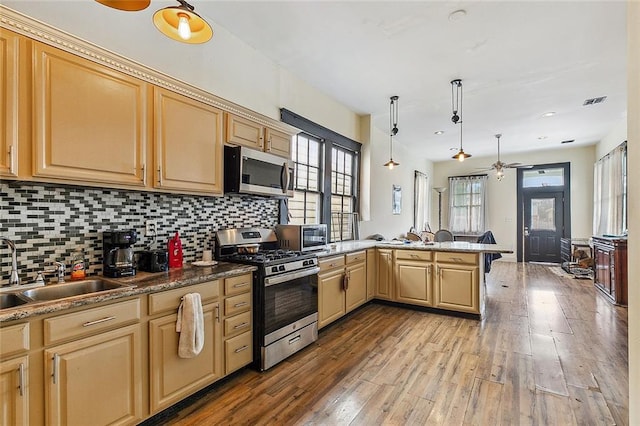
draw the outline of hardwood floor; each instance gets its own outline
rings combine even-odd
[[[496,262],[487,278],[487,315],[483,321],[460,318],[371,303],[321,332],[318,342],[264,373],[246,369],[201,395],[191,404],[159,422],[172,425],[238,424],[309,425],[420,425],[424,424],[525,425],[628,425],[627,309],[612,305],[596,292],[592,281],[573,279],[555,267]]]

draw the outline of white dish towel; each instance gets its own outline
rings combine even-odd
[[[201,296],[199,293],[189,293],[184,295],[178,309],[178,316],[176,324],[176,331],[180,333],[178,351],[178,356],[182,358],[192,358],[198,355],[201,351],[204,345],[204,323]]]

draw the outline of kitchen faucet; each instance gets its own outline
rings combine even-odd
[[[0,237],[0,241],[5,242],[10,249],[12,258],[12,267],[9,280],[9,286],[16,286],[20,284],[19,276],[17,270],[17,256],[15,244],[12,240],[4,237]]]
[[[56,273],[58,283],[65,283],[65,273],[66,267],[64,263],[55,261],[51,263],[56,267],[54,269],[50,270],[46,270],[43,272],[48,273]]]

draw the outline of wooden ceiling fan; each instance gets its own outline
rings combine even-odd
[[[532,165],[524,165],[518,162],[508,163],[502,162],[500,159],[500,139],[503,134],[496,134],[495,136],[497,140],[498,149],[497,154],[497,161],[490,166],[490,167],[479,170],[479,172],[495,170],[497,179],[500,180],[504,177],[504,169],[513,168],[532,168]]]

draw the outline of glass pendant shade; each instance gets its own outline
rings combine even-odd
[[[129,11],[138,11],[146,9],[150,5],[150,0],[96,0],[97,2],[109,7],[120,10]]]
[[[157,11],[153,17],[153,21],[158,30],[170,38],[184,43],[197,44],[204,43],[211,39],[213,34],[213,30],[209,24],[197,14],[187,7],[182,4],[179,6],[168,7]]]

